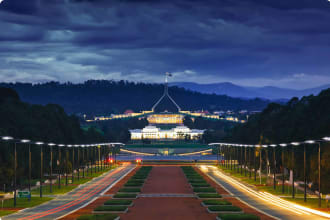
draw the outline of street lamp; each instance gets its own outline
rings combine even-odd
[[[50,146],[50,193],[52,193],[52,176],[53,160],[53,146],[55,146],[55,144],[53,143],[49,143],[48,146]]]
[[[298,142],[293,142],[291,143],[292,147],[292,198],[295,198],[295,194],[294,189],[295,191],[294,182],[294,164],[295,166],[294,159],[295,159],[294,156],[294,146],[298,146],[301,144]]]
[[[40,199],[42,196],[42,185],[43,169],[43,150],[42,145],[45,143],[41,142],[36,142],[35,144],[39,146],[40,146]]]
[[[17,157],[16,142],[14,144],[14,182],[13,180],[14,184],[14,206],[15,208],[17,203],[16,198],[16,193],[17,189],[15,188],[17,188],[16,183],[16,179],[17,171],[16,173],[17,163]],[[10,136],[5,136],[1,138],[2,140],[7,141],[12,141],[14,138]]]
[[[30,142],[32,141],[26,139],[22,139],[20,142],[24,144],[30,143],[29,144],[29,151],[28,158],[29,156],[28,169],[29,169],[28,174],[28,188],[31,195],[31,171],[32,167],[30,166],[32,166],[31,161],[31,146]],[[30,195],[29,200],[30,202],[31,197]]]
[[[275,191],[276,188],[276,154],[275,150],[277,145],[273,144],[269,145],[272,147],[273,147],[273,167],[274,165],[273,170],[273,187]]]
[[[282,160],[282,193],[283,195],[285,190],[284,188],[285,184],[285,180],[284,167],[284,147],[285,147],[288,145],[284,143],[279,145],[282,147],[282,152],[281,150],[282,156],[281,154]]]
[[[60,190],[61,186],[61,147],[62,147],[66,146],[63,144],[59,144],[58,147],[58,187]]]
[[[80,156],[79,151],[80,153],[79,149],[79,145],[75,145],[73,146],[77,148],[77,162],[78,176],[78,182],[80,179]]]

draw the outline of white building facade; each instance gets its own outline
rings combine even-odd
[[[142,129],[138,129],[130,130],[131,138],[131,140],[153,139],[155,140],[160,139],[170,139],[174,140],[179,139],[184,139],[188,137],[189,139],[196,140],[201,138],[204,132],[204,130],[192,129],[189,128],[181,125],[176,127],[169,130],[164,130],[160,129],[155,126],[150,125]]]

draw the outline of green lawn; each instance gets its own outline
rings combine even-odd
[[[307,202],[305,203],[303,198],[294,198],[296,199],[288,198],[282,198],[291,202],[297,203],[297,204],[311,208],[319,208],[318,205],[318,198],[307,198]],[[321,204],[321,208],[326,208],[326,203],[325,199],[322,199]],[[329,208],[328,212],[330,212],[330,208]],[[329,206],[330,207],[330,203]]]
[[[45,197],[39,198],[41,197],[32,197],[30,202],[27,198],[17,198],[17,203],[16,208],[26,208],[36,206],[48,201],[52,200],[54,198]],[[14,204],[13,199],[8,199],[4,201],[4,208],[12,208],[14,207],[13,202]]]
[[[2,210],[0,208],[0,217],[3,216],[11,214],[15,212],[16,211]]]

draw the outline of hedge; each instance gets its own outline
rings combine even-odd
[[[94,215],[83,215],[78,217],[77,220],[113,220],[117,218],[119,216],[115,214],[96,214]]]
[[[260,220],[260,217],[258,216],[256,216],[252,214],[219,214],[218,217],[222,220]]]

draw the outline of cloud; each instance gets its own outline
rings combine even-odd
[[[275,85],[283,87],[294,87],[299,85],[293,80],[311,79],[309,84],[301,82],[300,86],[316,86],[330,82],[328,78],[330,66],[330,30],[328,21],[330,20],[330,4],[324,0],[295,0],[289,1],[255,0],[238,1],[226,0],[177,0],[161,1],[133,0],[9,0],[3,2],[0,6],[0,80],[44,81],[51,80],[80,82],[89,79],[122,79],[140,81],[162,82],[164,72],[173,72],[174,76],[171,80],[179,81],[192,80],[205,83],[228,81],[249,85]]]

